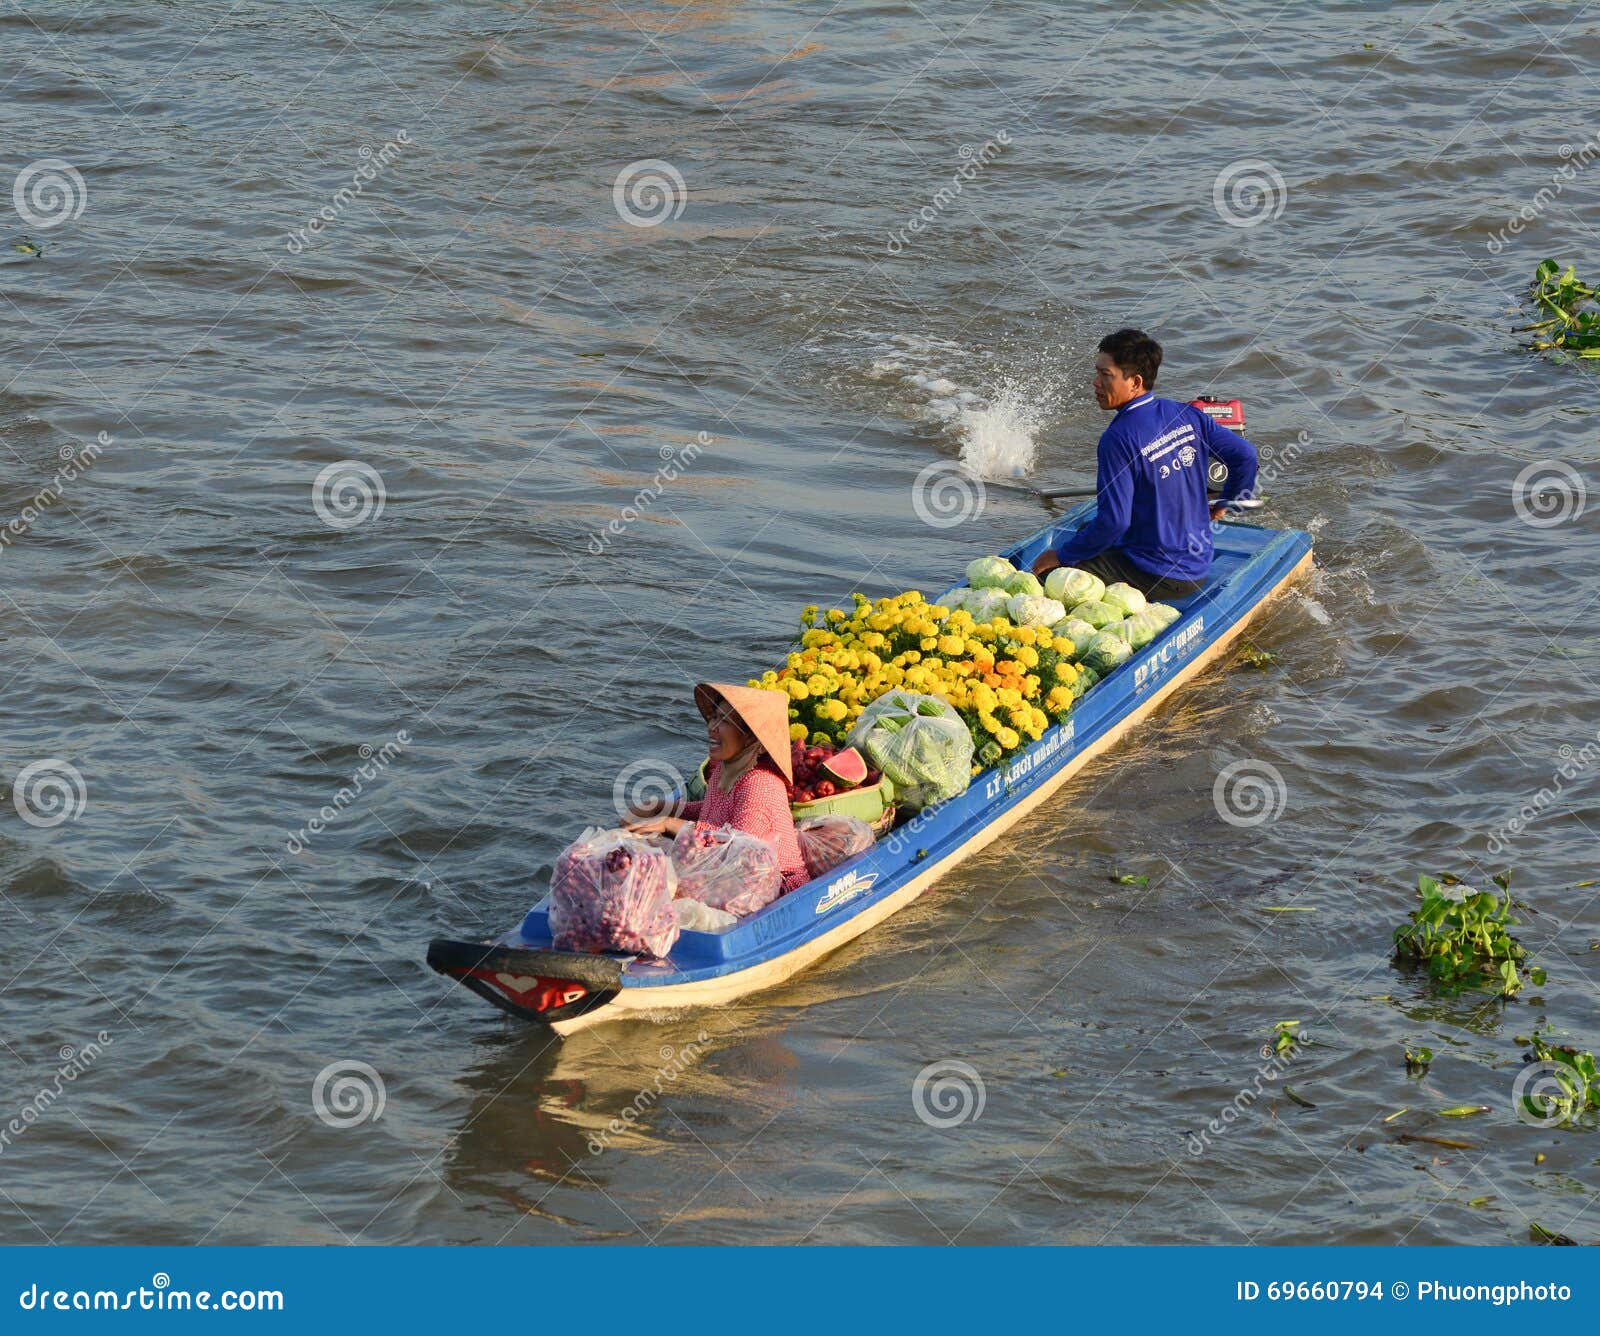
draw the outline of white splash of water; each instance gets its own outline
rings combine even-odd
[[[990,400],[979,407],[961,407],[957,415],[962,438],[960,461],[968,473],[980,478],[1023,478],[1032,471],[1038,449],[1036,437],[1043,423],[1044,408],[1020,383],[1006,379]]]
[[[1038,448],[1036,439],[1050,404],[1030,386],[1012,377],[1002,378],[993,394],[984,395],[963,382],[979,375],[974,356],[952,341],[924,336],[896,334],[874,344],[870,373],[875,380],[888,381],[913,400],[923,417],[943,427],[960,440],[960,465],[973,477],[995,479],[1025,477],[1033,469]]]

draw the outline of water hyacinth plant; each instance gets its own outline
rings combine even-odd
[[[1522,1110],[1535,1122],[1546,1125],[1570,1126],[1586,1113],[1600,1108],[1600,1082],[1593,1053],[1579,1050],[1572,1046],[1551,1044],[1536,1031],[1529,1037],[1518,1036],[1518,1042],[1529,1048],[1525,1062],[1541,1064],[1543,1079],[1527,1083],[1526,1088],[1517,1087]]]
[[[1539,968],[1524,968],[1527,952],[1508,930],[1516,921],[1511,912],[1513,903],[1509,890],[1509,874],[1501,874],[1494,879],[1502,894],[1464,888],[1453,893],[1445,889],[1437,878],[1419,875],[1417,889],[1421,904],[1393,934],[1397,961],[1423,966],[1439,990],[1454,994],[1466,989],[1493,988],[1506,998],[1514,996],[1526,983],[1544,984],[1545,972]]]
[[[1531,346],[1536,350],[1560,350],[1581,358],[1600,359],[1600,309],[1596,305],[1597,289],[1578,280],[1573,265],[1561,270],[1555,260],[1546,259],[1537,268],[1532,286],[1532,296],[1543,319],[1520,330],[1536,335]]]

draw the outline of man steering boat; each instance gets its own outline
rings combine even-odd
[[[1109,583],[1120,581],[1135,586],[1153,600],[1168,601],[1197,593],[1209,575],[1213,553],[1211,521],[1219,519],[1233,500],[1251,494],[1257,479],[1256,447],[1195,406],[1156,397],[1152,392],[1162,358],[1162,346],[1139,329],[1121,329],[1101,340],[1097,350],[1093,387],[1098,406],[1115,414],[1097,444],[1096,510],[1092,517],[1052,550],[1044,551],[1031,567],[1038,577],[1061,565],[1086,569]],[[1228,467],[1228,480],[1214,505],[1208,498],[1208,466],[1213,456]]]

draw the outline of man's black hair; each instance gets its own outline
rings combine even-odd
[[[1157,342],[1141,330],[1125,327],[1103,338],[1098,345],[1098,351],[1106,353],[1125,376],[1138,375],[1142,377],[1146,391],[1153,389],[1162,359],[1162,348]]]

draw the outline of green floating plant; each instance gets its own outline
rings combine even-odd
[[[1543,319],[1520,329],[1535,334],[1532,347],[1540,351],[1556,349],[1584,358],[1600,359],[1600,307],[1596,306],[1597,289],[1580,281],[1572,265],[1562,270],[1555,260],[1546,259],[1537,267],[1532,287],[1532,297]]]
[[[1529,1049],[1523,1074],[1513,1086],[1522,1112],[1537,1124],[1548,1126],[1570,1126],[1588,1111],[1600,1109],[1600,1082],[1593,1053],[1565,1045],[1551,1044],[1536,1031],[1530,1036],[1516,1038]]]
[[[1501,893],[1468,890],[1458,898],[1446,893],[1438,879],[1423,874],[1418,879],[1419,907],[1393,933],[1397,960],[1422,966],[1439,990],[1451,995],[1469,989],[1492,989],[1509,999],[1528,983],[1543,984],[1546,978],[1544,969],[1526,967],[1527,951],[1507,930],[1517,921],[1512,914],[1513,901],[1509,891],[1509,872],[1493,878]]]

